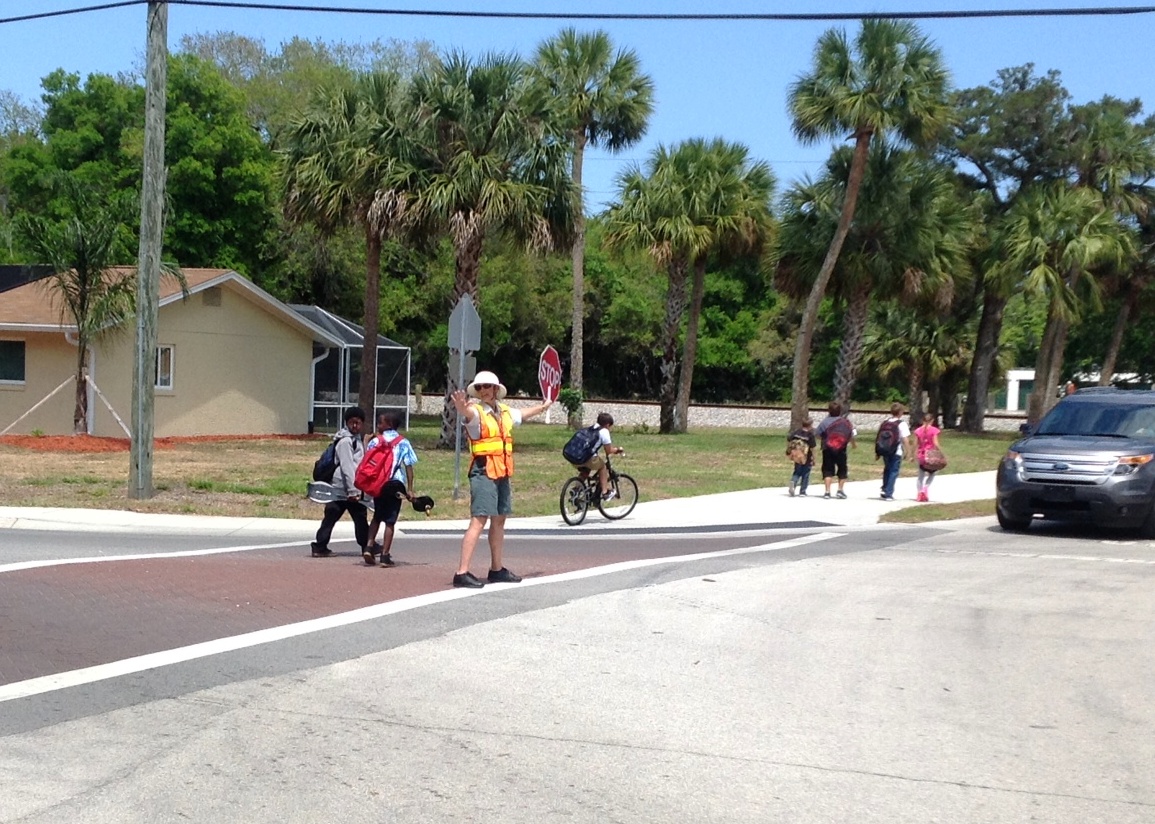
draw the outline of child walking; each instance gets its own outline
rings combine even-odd
[[[393,443],[393,471],[390,478],[374,501],[374,516],[368,527],[368,542],[362,554],[366,565],[375,566],[379,555],[380,566],[389,567],[396,565],[390,554],[395,530],[403,499],[412,501],[414,497],[414,466],[418,460],[410,441],[398,432],[402,419],[399,413],[392,411],[378,413],[376,424],[376,435],[369,443],[367,451],[373,449],[378,442]],[[382,523],[384,527],[383,542],[378,550],[376,538]]]
[[[801,462],[795,461],[788,491],[791,497],[795,496],[796,492],[801,496],[807,496],[807,492],[811,470],[814,464],[813,451],[816,446],[816,438],[813,428],[813,420],[808,417],[803,422],[801,428],[793,431],[787,436],[787,455],[791,456],[797,447],[796,441],[800,442],[805,445],[805,460]]]
[[[941,430],[934,425],[934,416],[927,412],[923,417],[923,424],[913,433],[917,440],[917,458],[919,465],[917,481],[917,495],[916,500],[920,502],[929,502],[928,491],[936,472],[928,469],[925,465],[926,454],[931,448],[940,449],[938,438]]]

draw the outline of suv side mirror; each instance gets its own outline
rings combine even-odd
[[[1030,435],[1034,432],[1034,427],[1029,423],[1025,422],[1019,425],[1019,434],[1025,437]]]

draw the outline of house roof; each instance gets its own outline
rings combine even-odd
[[[344,347],[359,347],[363,345],[364,339],[364,330],[363,326],[356,324],[316,306],[297,304],[289,305],[292,310],[340,340]],[[410,347],[405,346],[382,335],[378,335],[378,348],[409,350]]]
[[[57,294],[44,277],[0,293],[0,331],[17,332],[32,332],[75,331],[75,324],[64,322]],[[237,292],[288,324],[302,331],[316,341],[328,346],[343,346],[343,340],[294,310],[233,270],[198,268],[182,270],[190,296],[217,286]],[[174,277],[162,275],[158,289],[159,306],[163,307],[183,299],[181,285]],[[136,269],[119,267],[115,270],[124,277],[132,277]]]
[[[49,275],[52,271],[51,267],[40,265],[15,265],[5,264],[0,266],[0,293],[5,292],[25,284],[32,282]]]

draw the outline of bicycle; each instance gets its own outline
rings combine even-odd
[[[590,507],[595,504],[604,517],[610,520],[621,520],[633,511],[638,501],[638,485],[630,475],[613,470],[609,456],[606,456],[609,490],[615,494],[610,500],[604,500],[599,491],[598,472],[593,472],[586,468],[580,468],[578,475],[565,481],[561,489],[560,506],[562,518],[568,525],[575,526],[583,522]]]

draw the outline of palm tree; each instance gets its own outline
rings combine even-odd
[[[59,304],[62,324],[76,326],[76,349],[74,434],[88,433],[88,374],[89,352],[94,342],[124,330],[124,323],[135,313],[136,279],[122,268],[114,268],[117,260],[131,259],[134,255],[128,217],[134,213],[132,197],[96,192],[86,188],[70,176],[60,175],[52,184],[62,193],[59,203],[65,212],[63,219],[56,221],[40,216],[22,215],[17,225],[27,250],[41,262],[52,267],[53,273],[48,284]],[[173,266],[163,266],[163,272],[176,278],[184,289],[184,277]]]
[[[661,346],[660,431],[667,434],[685,432],[707,264],[711,253],[728,257],[759,256],[772,231],[770,202],[775,182],[767,164],[750,160],[745,146],[724,141],[695,139],[681,143],[671,151],[661,146],[651,155],[644,172],[635,165],[619,177],[619,198],[607,214],[607,242],[612,246],[631,246],[646,249],[656,264],[666,267],[669,278]],[[677,354],[677,338],[687,306],[686,282],[691,270],[694,274],[680,373]]]
[[[291,125],[283,152],[286,191],[285,208],[290,221],[314,223],[327,238],[344,226],[355,226],[363,234],[366,248],[365,293],[363,303],[363,343],[360,366],[358,404],[372,416],[376,407],[376,384],[382,242],[386,237],[405,231],[410,224],[406,216],[419,173],[406,138],[411,120],[399,76],[377,72],[359,76],[343,86],[319,89],[306,112]]]
[[[454,246],[455,264],[454,304],[467,293],[478,304],[478,278],[483,245],[489,232],[503,231],[535,248],[548,248],[567,236],[572,222],[576,200],[567,167],[565,146],[528,82],[525,64],[515,56],[490,54],[475,62],[458,52],[441,59],[415,78],[411,99],[416,114],[419,161],[425,173],[413,207],[417,221],[448,233]],[[449,396],[456,387],[457,375],[448,375],[440,444],[452,446],[456,413]]]
[[[1098,303],[1099,287],[1092,270],[1098,265],[1121,265],[1133,252],[1133,240],[1104,205],[1099,194],[1088,188],[1060,184],[1036,187],[1017,198],[998,231],[996,248],[1006,270],[1025,274],[1023,287],[1027,294],[1043,297],[1047,302],[1047,319],[1036,362],[1035,384],[1028,402],[1028,420],[1035,423],[1056,401],[1054,389],[1058,384],[1070,323],[1079,317],[1084,299],[1080,297],[1080,289],[1084,290],[1093,305]]]
[[[810,349],[819,309],[852,221],[865,170],[871,139],[892,134],[921,148],[932,145],[943,130],[951,113],[946,98],[947,74],[940,52],[908,22],[866,19],[852,47],[842,30],[832,29],[823,34],[816,45],[812,70],[792,83],[787,100],[795,136],[810,145],[826,138],[851,136],[855,143],[837,226],[805,305],[795,349],[792,406],[792,427],[800,426],[808,407]]]
[[[1151,287],[1155,279],[1155,215],[1149,211],[1139,223],[1137,236],[1138,256],[1133,266],[1120,272],[1105,285],[1119,297],[1119,306],[1100,368],[1098,384],[1105,387],[1111,384],[1126,331],[1143,308],[1150,306],[1152,297]]]
[[[871,146],[854,222],[846,237],[836,270],[834,296],[845,304],[842,341],[835,374],[833,399],[848,409],[860,364],[871,305],[877,299],[894,299],[912,305],[920,301],[929,305],[929,314],[940,313],[953,301],[957,284],[968,275],[967,252],[976,216],[961,200],[952,176],[945,167],[882,140]],[[838,149],[828,161],[825,173],[814,183],[805,182],[793,188],[788,197],[779,254],[778,283],[783,292],[796,296],[808,293],[837,225],[851,162],[851,150]]]
[[[584,282],[585,222],[582,182],[584,155],[587,147],[599,147],[615,153],[636,143],[644,135],[653,107],[653,83],[650,77],[641,73],[638,57],[631,49],[614,52],[611,39],[605,31],[578,34],[574,28],[567,28],[538,47],[533,69],[535,81],[554,102],[559,125],[570,137],[572,179],[578,200],[574,209],[572,249],[573,303],[571,326],[570,386],[579,392],[583,388],[585,291]],[[581,425],[579,409],[570,415],[570,426]]]
[[[920,422],[925,411],[937,414],[941,411],[935,401],[942,398],[941,379],[949,370],[965,368],[971,360],[970,342],[973,338],[971,331],[934,312],[929,306],[907,307],[891,301],[875,312],[864,338],[862,365],[884,379],[896,373],[902,374],[906,379],[911,422]],[[928,409],[923,406],[923,390],[928,390],[932,400]]]

